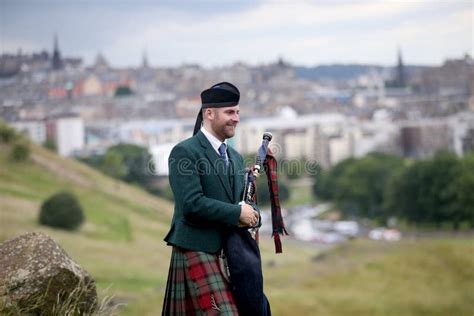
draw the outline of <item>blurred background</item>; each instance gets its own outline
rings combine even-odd
[[[200,92],[221,80],[234,83],[241,91],[241,120],[235,137],[228,141],[252,164],[264,131],[273,133],[271,147],[278,158],[280,196],[289,237],[283,237],[283,254],[275,255],[268,212],[269,197],[265,179],[259,179],[259,203],[264,211],[261,238],[265,289],[275,315],[472,315],[474,311],[474,85],[474,1],[440,1],[118,1],[0,0],[0,242],[30,231],[46,232],[95,278],[101,296],[113,296],[110,305],[120,305],[116,313],[127,315],[160,314],[171,251],[162,240],[169,228],[173,210],[173,196],[168,183],[167,158],[174,145],[191,136],[200,103]],[[77,203],[83,219],[76,223],[53,227],[41,219],[45,201],[65,190]]]

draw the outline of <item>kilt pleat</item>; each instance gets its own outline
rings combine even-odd
[[[229,284],[224,277],[220,268],[219,260],[218,256],[202,252],[185,250],[178,247],[173,247],[163,307],[162,315],[239,315],[231,292]]]

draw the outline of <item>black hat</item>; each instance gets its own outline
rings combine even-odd
[[[226,82],[222,82],[212,86],[211,88],[204,90],[201,94],[201,99],[202,105],[197,117],[193,135],[195,135],[199,130],[201,126],[203,118],[201,109],[210,108],[228,107],[235,106],[239,104],[240,94],[238,89],[233,84]]]

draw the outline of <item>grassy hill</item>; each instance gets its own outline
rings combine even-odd
[[[0,214],[1,218],[0,241],[30,231],[41,231],[49,235],[63,246],[69,254],[96,278],[99,290],[110,287],[109,294],[115,294],[120,301],[132,301],[143,292],[161,286],[165,281],[169,257],[169,251],[162,240],[168,228],[172,213],[172,205],[168,202],[150,195],[142,190],[124,183],[120,183],[76,161],[64,159],[40,147],[33,146],[30,160],[18,163],[9,160],[7,146],[1,144],[0,153]],[[72,233],[37,225],[37,219],[41,203],[52,194],[63,190],[67,190],[75,193],[84,209],[86,218],[86,222],[78,232]]]
[[[32,146],[31,159],[19,163],[8,160],[8,146],[0,144],[0,241],[30,231],[43,231],[62,245],[72,258],[92,274],[97,281],[99,293],[116,296],[115,303],[126,303],[127,307],[120,310],[123,315],[156,315],[160,313],[168,269],[170,251],[162,240],[168,229],[172,213],[172,204],[149,194],[138,188],[113,180],[78,162],[62,158],[40,147]],[[266,236],[262,236],[261,244],[267,295],[272,303],[273,315],[472,315],[474,311],[474,240],[472,236],[429,239],[409,239],[393,244],[360,240],[329,250],[283,238],[284,254],[274,255],[272,241]],[[50,195],[62,190],[69,190],[77,195],[86,213],[86,222],[78,232],[71,233],[39,226],[37,220],[40,205]]]

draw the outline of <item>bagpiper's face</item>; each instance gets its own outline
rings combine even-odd
[[[218,138],[222,141],[235,135],[236,127],[240,120],[239,114],[240,112],[240,108],[238,104],[236,106],[220,108],[213,108],[212,111],[213,112],[210,117],[211,127]]]

